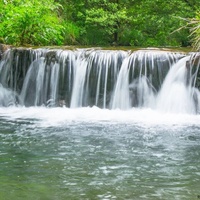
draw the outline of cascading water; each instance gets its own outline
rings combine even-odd
[[[135,200],[142,199],[154,200],[167,199],[195,199],[199,198],[200,166],[200,115],[196,115],[200,110],[200,58],[200,53],[182,53],[154,50],[125,51],[93,49],[78,49],[70,50],[48,49],[10,49],[4,53],[0,63],[0,179],[0,199],[30,200],[41,199],[57,199],[61,200],[72,199],[131,199]]]
[[[187,63],[190,57],[189,56],[182,59],[174,65],[170,71],[169,72],[162,86],[161,90],[158,95],[157,100],[157,109],[162,111],[165,112],[188,113],[195,113],[195,105],[192,93],[193,88],[192,88],[191,84],[188,83],[189,75],[189,70],[186,66],[186,61]]]
[[[117,51],[93,49],[61,50],[35,49],[37,50],[25,49],[11,49],[4,53],[0,66],[1,98],[1,105],[5,105],[5,99],[9,97],[12,105],[16,103],[27,106],[39,106],[44,105],[52,107],[57,106],[65,106],[73,108],[92,106],[97,106],[101,108],[119,109],[126,110],[134,107],[155,109],[164,112],[193,113],[198,112],[199,97],[198,89],[194,87],[194,80],[197,80],[198,70],[194,73],[186,67],[186,63],[189,62],[190,56],[186,56],[186,54],[173,52],[153,50],[141,50],[133,52],[127,51]],[[5,90],[12,91],[14,95],[5,95]]]
[[[3,87],[1,83],[0,85],[0,106],[6,106],[4,107],[10,106],[14,106],[16,102],[16,96],[14,92],[10,90]]]
[[[171,53],[159,51],[138,51],[134,52],[124,60],[118,78],[114,92],[113,97],[111,104],[112,109],[118,108],[123,109],[129,109],[134,106],[135,107],[155,107],[155,97],[156,93],[160,88],[167,73],[169,69],[182,55]]]
[[[72,94],[70,107],[72,108],[81,107],[83,106],[84,90],[84,86],[86,77],[87,67],[87,59],[83,54],[82,56],[82,52],[79,53],[81,54],[77,56],[74,73],[74,77],[73,86]]]

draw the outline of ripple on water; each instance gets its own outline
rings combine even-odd
[[[153,118],[148,123],[149,117],[144,115],[144,111],[133,113],[117,111],[113,113],[106,111],[96,109],[94,113],[89,113],[92,109],[85,109],[70,111],[68,110],[36,108],[24,109],[23,112],[15,108],[13,114],[10,107],[9,111],[1,112],[0,152],[1,158],[0,166],[1,184],[0,196],[10,199],[72,199],[153,199],[189,199],[196,198],[199,193],[200,169],[200,132],[199,117],[191,116],[189,121],[187,115],[169,123],[169,119],[167,116],[168,121],[163,125],[164,119]],[[9,194],[7,191],[13,191]],[[60,116],[57,114],[61,111]],[[158,117],[162,115],[154,115]]]

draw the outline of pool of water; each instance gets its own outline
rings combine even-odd
[[[38,200],[46,200],[113,199],[147,200],[167,199],[200,199],[200,115],[181,115],[157,113],[151,110],[144,110],[134,109],[126,111],[114,110],[104,110],[96,108],[82,108],[78,109],[58,108],[14,108],[0,108],[0,200],[7,200]]]

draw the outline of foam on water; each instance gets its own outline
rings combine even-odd
[[[28,107],[30,108],[22,107],[10,107],[6,108],[0,108],[0,116],[9,120],[27,120],[27,119],[31,122],[36,123],[41,126],[45,127],[54,126],[61,126],[67,124],[85,123],[104,123],[113,124],[120,123],[144,125],[152,126],[159,125],[191,125],[200,124],[200,116],[198,115],[181,114],[165,113],[158,112],[154,110],[150,109],[138,109],[134,108],[129,110],[125,110],[115,109],[116,110],[101,109],[97,107],[93,107],[77,108],[73,109],[69,108],[57,108],[35,107]]]

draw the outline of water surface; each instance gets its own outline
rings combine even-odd
[[[145,199],[151,200],[164,199],[197,199],[200,194],[200,115],[168,114],[158,113],[148,109],[133,109],[126,111],[100,109],[95,107],[74,109],[64,108],[54,108],[32,107],[28,108],[20,107],[0,108],[0,200],[12,200],[35,199],[47,200],[98,199],[128,199],[132,200]]]

